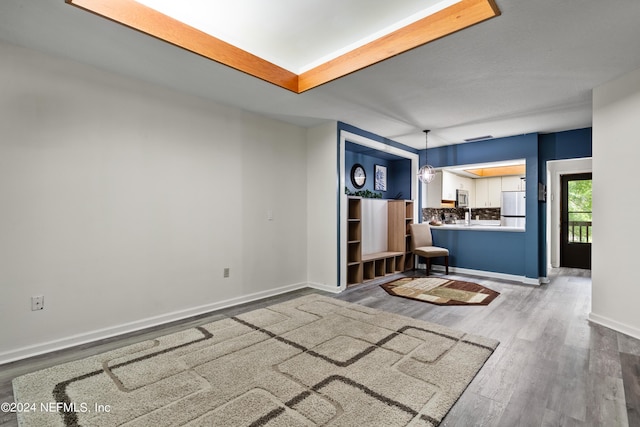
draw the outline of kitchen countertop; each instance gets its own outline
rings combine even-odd
[[[486,231],[509,232],[525,232],[525,227],[501,226],[500,221],[484,220],[472,220],[469,225],[465,224],[464,221],[457,221],[457,223],[453,223],[437,225],[431,224],[432,229],[454,230],[475,231]]]

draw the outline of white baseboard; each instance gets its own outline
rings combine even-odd
[[[469,269],[457,267],[449,267],[449,271],[452,273],[456,273],[474,275],[483,276],[491,278],[503,279],[504,280],[518,281],[526,284],[539,286],[541,282],[540,278],[530,278],[523,276],[514,275],[510,274],[495,272]],[[445,266],[441,265],[432,265],[432,270],[441,272],[445,272]],[[419,264],[422,266],[425,264]]]
[[[640,339],[640,329],[631,326],[603,316],[591,312],[588,317],[589,321],[614,330],[637,339]]]
[[[308,282],[307,285],[308,287],[319,290],[336,294],[342,292],[345,288],[346,287],[338,286],[333,286],[325,284],[318,283],[312,282]]]
[[[233,306],[285,293],[308,287],[312,287],[333,292],[340,292],[327,286],[321,288],[316,285],[304,282],[285,286],[265,291],[258,292],[213,303],[143,319],[136,321],[88,332],[12,350],[0,353],[0,365],[11,362],[63,349],[140,330],[207,313]]]

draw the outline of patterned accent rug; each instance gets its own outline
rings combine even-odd
[[[389,294],[439,305],[487,305],[497,297],[499,293],[475,283],[432,277],[415,278],[407,277],[380,286],[389,293]]]
[[[18,414],[21,426],[97,426],[108,425],[147,426],[303,426],[324,425],[357,426],[437,426],[499,344],[495,340],[467,334],[441,326],[318,295],[310,295],[123,348],[18,377],[12,382],[17,403],[30,407]]]

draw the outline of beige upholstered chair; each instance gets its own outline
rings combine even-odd
[[[445,262],[446,274],[449,274],[449,249],[433,246],[431,230],[429,223],[421,223],[419,224],[410,224],[411,245],[411,249],[414,254],[425,258],[426,262],[426,273],[428,276],[431,265],[431,258],[444,257]]]

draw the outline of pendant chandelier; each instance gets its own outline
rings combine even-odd
[[[427,152],[428,134],[429,130],[424,130],[425,134],[425,154],[424,165],[419,169],[418,174],[418,178],[422,183],[427,184],[433,181],[435,177],[435,172],[433,167],[427,164]]]

